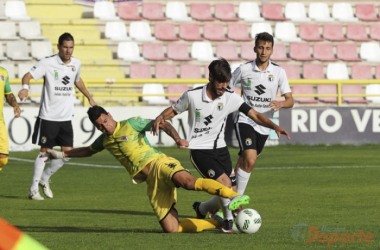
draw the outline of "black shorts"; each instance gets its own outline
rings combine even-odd
[[[40,118],[37,118],[34,128],[34,132],[32,138],[32,143],[37,144],[45,148],[52,148],[55,146],[73,147],[73,130],[71,121],[60,121],[60,122],[44,120]]]
[[[240,150],[239,155],[240,155],[242,151],[249,149],[253,149],[257,151],[257,155],[259,155],[262,151],[264,147],[266,141],[268,137],[268,135],[263,135],[255,131],[253,127],[247,124],[243,123],[236,123],[235,126],[236,136],[238,140],[240,148]]]

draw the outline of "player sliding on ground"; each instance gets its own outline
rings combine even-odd
[[[188,190],[204,191],[212,195],[216,195],[230,199],[229,209],[234,210],[242,204],[249,204],[249,197],[245,195],[240,195],[215,180],[209,179],[197,178],[191,175],[187,170],[183,168],[178,160],[167,156],[151,146],[145,135],[145,131],[150,131],[154,121],[137,117],[130,118],[122,121],[115,121],[110,113],[99,106],[90,107],[87,113],[89,118],[96,128],[103,133],[93,142],[91,146],[78,148],[67,151],[61,152],[49,149],[46,153],[50,159],[59,159],[75,157],[87,157],[106,149],[126,168],[135,184],[143,182],[147,182],[147,191],[151,205],[158,218],[160,224],[164,231],[168,233],[179,232],[198,232],[208,229],[220,228],[220,223],[214,219],[191,219],[191,218],[179,220],[176,208],[177,196],[176,187],[181,187]],[[177,132],[170,123],[164,122],[159,124],[159,128],[173,138],[179,148],[188,147],[189,143],[185,139],[181,139]]]

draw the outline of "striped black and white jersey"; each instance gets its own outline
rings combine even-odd
[[[270,61],[268,66],[263,72],[258,68],[255,61],[240,65],[233,73],[229,84],[231,89],[239,83],[241,84],[243,100],[256,111],[264,114],[269,118],[273,118],[273,112],[269,105],[271,100],[275,100],[279,88],[282,96],[283,94],[291,92],[288,80],[284,69]],[[258,133],[266,135],[270,134],[270,129],[257,124],[251,119],[244,114],[240,112],[236,122],[250,124]]]
[[[186,91],[172,107],[178,114],[188,110],[188,125],[189,129],[187,137],[190,149],[212,149],[226,147],[224,136],[225,123],[228,115],[233,112],[238,110],[244,101],[241,97],[232,91],[228,90],[221,96],[212,101],[206,94],[206,90],[207,85]]]

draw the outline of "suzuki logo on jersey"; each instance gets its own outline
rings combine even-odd
[[[62,83],[65,85],[69,84],[69,82],[70,78],[67,76],[66,76],[62,78]]]
[[[261,95],[265,93],[264,89],[265,91],[266,88],[262,85],[261,84],[255,87],[256,88],[255,93],[258,93],[256,94]]]
[[[212,123],[213,116],[212,115],[208,115],[210,116],[205,117],[205,119],[204,123],[206,126],[211,123]]]

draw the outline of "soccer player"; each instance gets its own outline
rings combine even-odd
[[[28,97],[29,84],[31,79],[37,80],[43,77],[44,83],[42,93],[39,113],[36,121],[32,138],[32,143],[40,145],[40,151],[34,163],[34,170],[32,184],[29,191],[29,199],[36,200],[41,200],[45,199],[39,194],[39,185],[43,187],[44,194],[49,198],[53,198],[53,194],[50,188],[49,179],[55,173],[69,160],[68,158],[52,160],[49,166],[44,170],[46,158],[42,157],[47,150],[57,146],[61,146],[62,150],[70,150],[73,146],[73,131],[71,121],[73,116],[74,106],[74,95],[73,97],[74,84],[87,98],[91,106],[96,104],[86,88],[80,77],[80,72],[81,64],[80,60],[72,56],[74,49],[74,39],[70,33],[64,33],[59,38],[57,47],[59,52],[53,56],[47,57],[38,62],[30,71],[23,76],[22,81],[22,90],[19,91],[19,97],[22,101]]]
[[[285,71],[285,70],[276,64],[270,61],[273,50],[274,41],[273,36],[266,32],[256,34],[254,50],[256,54],[256,60],[242,65],[233,72],[229,85],[232,89],[237,83],[241,83],[242,94],[244,101],[253,109],[269,118],[273,118],[273,113],[278,111],[282,108],[293,108],[294,102]],[[237,187],[237,193],[244,193],[246,188],[252,171],[256,163],[258,157],[262,151],[266,141],[270,132],[269,128],[261,125],[245,115],[244,113],[240,112],[236,120],[235,126],[240,149],[240,156],[235,168]],[[286,100],[277,102],[276,98],[278,88]]]
[[[246,104],[240,96],[228,89],[228,84],[231,78],[231,69],[229,63],[224,59],[213,60],[209,66],[209,84],[187,91],[179,98],[177,102],[170,107],[166,109],[157,117],[152,130],[154,134],[157,134],[159,125],[165,121],[183,112],[188,111],[188,126],[189,128],[187,138],[189,142],[190,154],[191,160],[194,166],[203,177],[213,179],[223,184],[228,187],[231,187],[230,175],[232,171],[232,165],[229,152],[224,137],[224,127],[228,115],[233,112],[240,111],[261,125],[274,129],[278,135],[283,134],[289,138],[287,131],[276,125],[264,115],[257,112]],[[233,217],[231,211],[227,209],[228,199],[220,198],[222,199],[213,199],[209,202],[203,203],[195,202],[193,207],[197,213],[197,218],[205,218],[206,213],[216,208],[221,207],[224,215],[224,220],[221,232],[232,233]]]
[[[7,70],[1,67],[0,68],[0,96],[5,97],[7,103],[13,107],[14,111],[14,118],[20,117],[21,111],[14,95],[11,90],[9,83],[9,78]],[[0,100],[0,172],[4,166],[8,163],[8,157],[9,153],[8,149],[9,145],[8,140],[8,135],[4,120],[3,109],[4,102]]]
[[[185,169],[181,165],[179,161],[164,154],[151,146],[146,137],[146,131],[150,131],[154,121],[137,117],[131,118],[118,122],[113,119],[112,115],[99,106],[92,106],[87,112],[90,120],[102,134],[93,142],[91,146],[78,148],[66,151],[60,152],[48,149],[47,154],[52,159],[64,159],[68,157],[87,157],[106,149],[126,168],[135,184],[146,182],[147,186],[147,193],[152,207],[155,212],[160,224],[164,231],[168,233],[177,232],[198,232],[207,229],[212,229],[220,227],[220,223],[216,220],[212,219],[205,220],[193,219],[187,219],[179,220],[176,208],[177,198],[176,187],[181,187],[189,190],[204,191],[214,195],[218,195],[229,199],[229,208],[233,209],[239,206],[239,204],[246,204],[250,201],[248,196],[241,196],[237,193],[217,182],[213,180],[200,178],[198,179],[193,176]],[[187,147],[189,143],[185,140],[180,138],[176,130],[167,122],[160,123],[160,128],[173,138],[179,147]]]

